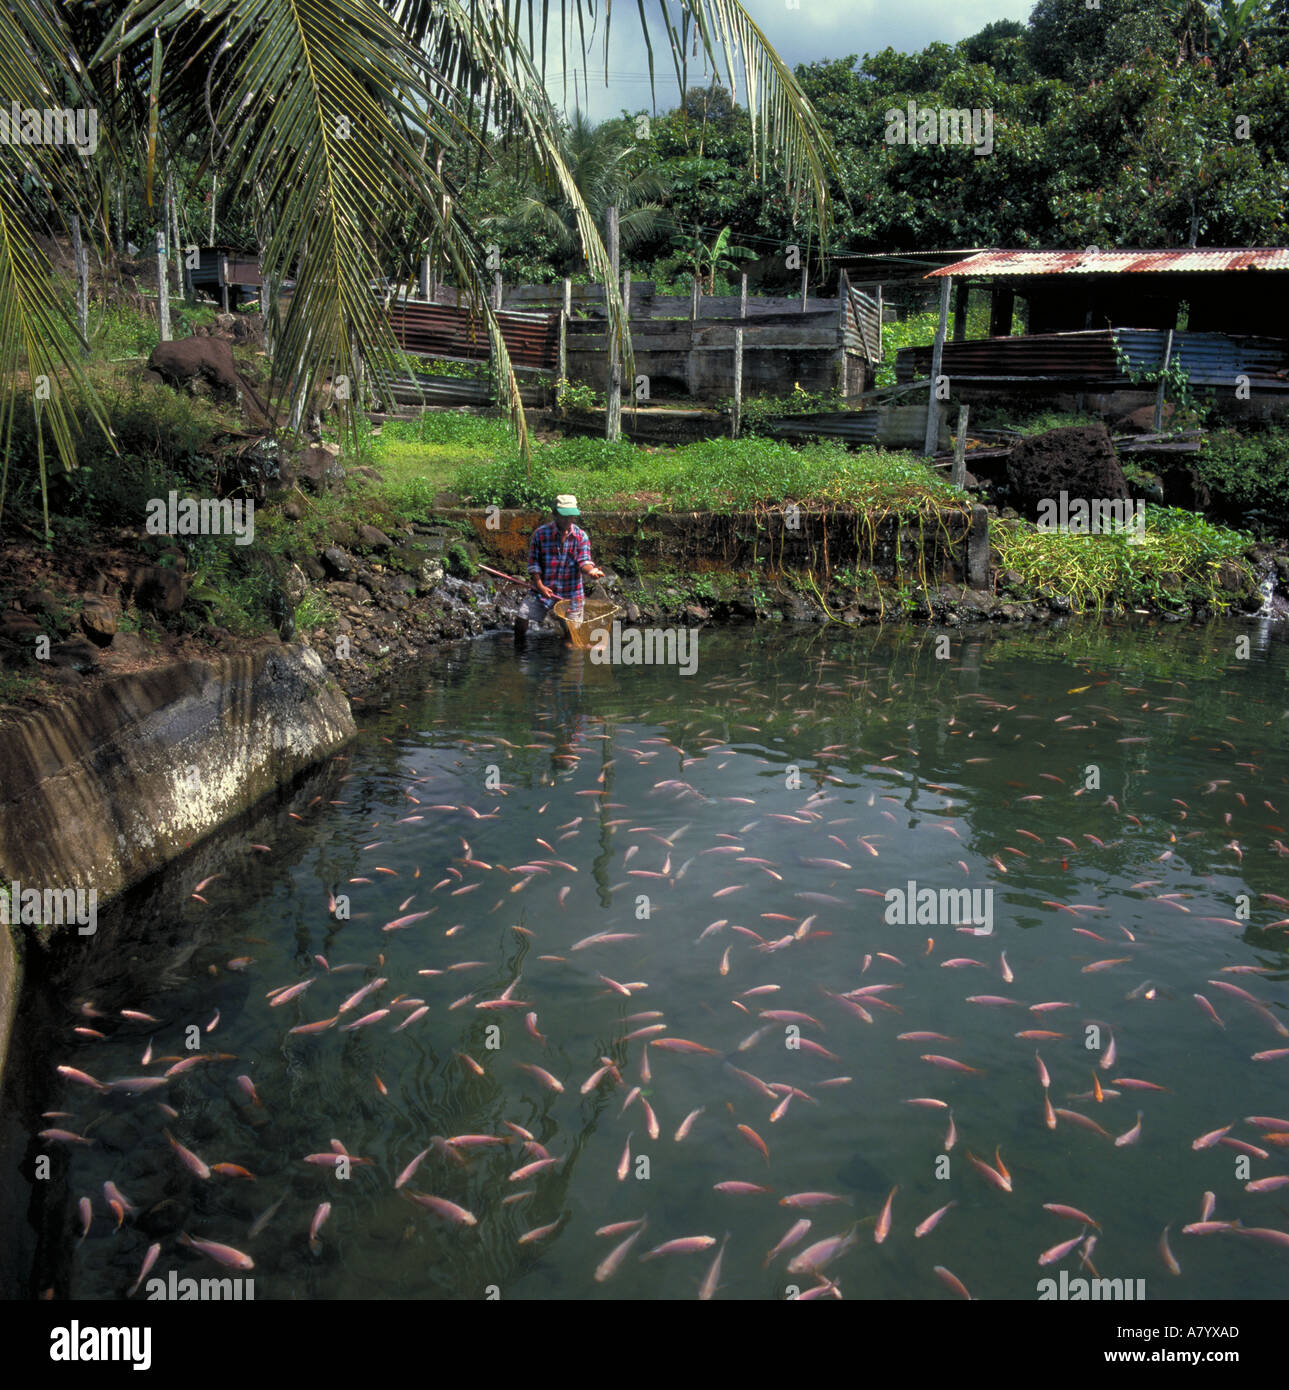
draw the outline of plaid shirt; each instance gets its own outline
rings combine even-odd
[[[575,608],[583,603],[583,578],[581,566],[592,562],[588,535],[574,523],[562,539],[554,522],[547,522],[535,531],[530,539],[528,569],[530,574],[538,574],[559,599],[568,599]]]

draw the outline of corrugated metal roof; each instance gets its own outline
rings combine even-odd
[[[931,272],[925,278],[975,276],[1029,276],[1063,274],[1089,274],[1226,272],[1250,270],[1289,270],[1289,247],[1266,247],[1262,248],[1192,248],[1163,250],[988,251]]]

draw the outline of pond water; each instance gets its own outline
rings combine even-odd
[[[219,1242],[253,1258],[254,1298],[784,1298],[832,1279],[846,1298],[955,1299],[958,1282],[975,1298],[1036,1298],[1044,1277],[1143,1280],[1146,1298],[1289,1297],[1289,1240],[1245,1230],[1289,1231],[1288,1164],[1289,1016],[1289,645],[1259,628],[1084,627],[1015,634],[745,630],[701,634],[698,668],[603,666],[553,643],[478,642],[436,663],[362,715],[362,736],[326,768],[103,917],[95,939],[71,946],[25,1006],[17,1061],[25,1078],[4,1112],[8,1233],[23,1252],[8,1292],[108,1299],[128,1293],[152,1244],[161,1245],[153,1277],[234,1275],[180,1237]],[[72,1067],[102,1085],[163,1074],[195,1056],[159,1086],[98,1088],[55,1070]],[[797,1221],[812,1223],[789,1251],[766,1257]],[[51,1180],[30,1182],[37,1155],[51,1155]],[[305,1162],[342,1146],[354,1165]],[[1183,1233],[1207,1215],[1240,1226]],[[113,1214],[106,1181],[136,1210]],[[322,1202],[331,1206],[311,1248],[310,1227]],[[37,1137],[48,1126],[92,1142]],[[284,1004],[266,995],[308,983]]]

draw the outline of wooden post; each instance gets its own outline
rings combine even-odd
[[[740,302],[739,315],[740,319],[746,319],[747,315],[748,291],[748,278],[746,273],[741,274],[740,289]]]
[[[802,267],[801,308],[801,312],[805,313],[807,305],[808,275],[808,261]]]
[[[617,442],[621,436],[622,390],[622,359],[618,343],[613,340],[610,324],[606,321],[607,342],[610,358],[609,380],[606,401],[606,441]],[[630,297],[630,272],[623,273],[622,286],[623,316],[624,327],[628,320]]]
[[[210,209],[209,239],[208,244],[213,247],[215,236],[216,213],[218,178],[217,173],[212,176],[212,187]]]
[[[606,441],[615,442],[621,437],[621,371],[620,344],[614,340],[609,309],[608,283],[605,287],[605,337],[608,361],[608,387],[606,395]],[[606,212],[607,249],[613,276],[613,283],[617,284],[619,261],[619,209],[615,203]]]
[[[953,485],[960,488],[965,487],[965,472],[966,435],[969,413],[969,406],[965,404],[959,406],[957,430],[954,448],[954,460],[951,478]]]
[[[966,277],[958,281],[955,287],[953,331],[953,341],[957,342],[965,340],[966,333],[969,287]]]
[[[882,286],[880,282],[876,285],[877,325],[877,366],[881,363],[883,356],[882,340],[884,313],[882,294]]]
[[[77,322],[81,337],[85,342],[84,353],[88,356],[88,259],[82,236],[79,216],[73,215],[71,229],[76,278]]]
[[[620,273],[619,258],[619,207],[615,204],[608,207],[606,215],[607,249],[614,282],[616,284]]]
[[[558,319],[558,349],[556,382],[567,380],[567,333],[568,313],[561,308]]]
[[[924,455],[934,456],[938,438],[940,415],[940,403],[937,397],[937,380],[941,374],[944,343],[947,331],[948,317],[952,280],[950,276],[941,279],[941,294],[939,320],[933,348],[926,429],[924,441]]]
[[[701,293],[697,274],[695,274],[691,288],[691,324],[697,321],[699,309],[699,304]]]
[[[502,308],[503,296],[503,291],[502,272],[498,270],[494,272],[494,277],[492,291],[492,307],[495,312],[500,312]]]
[[[418,296],[422,299],[427,300],[431,299],[431,281],[432,277],[431,262],[431,257],[428,252],[421,257],[418,275]]]
[[[1154,422],[1153,427],[1156,434],[1162,432],[1165,383],[1162,373],[1157,388],[1154,413]],[[1170,328],[1167,335],[1162,372],[1166,373],[1170,364],[1174,333],[1174,329]]]
[[[848,396],[847,383],[846,331],[849,291],[848,277],[844,269],[839,272],[838,291],[838,315],[836,327],[837,339],[837,388],[842,397]]]
[[[166,252],[166,236],[159,229],[156,234],[156,262],[158,293],[158,308],[160,340],[164,342],[171,340],[171,332],[169,303],[168,260]]]
[[[1008,286],[994,285],[992,292],[990,330],[990,337],[1003,337],[1010,336],[1014,305],[1014,291]]]
[[[731,438],[738,438],[741,424],[741,409],[743,364],[744,328],[741,326],[735,329],[734,338],[733,391],[733,400],[731,420]]]
[[[221,255],[218,259],[220,291],[221,293],[222,313],[229,314],[228,275],[228,268],[227,257]]]
[[[630,334],[630,327],[632,286],[631,281],[631,273],[628,268],[622,272],[621,294],[622,292],[624,333]],[[634,379],[626,383],[628,397],[633,413],[636,408],[635,387]]]

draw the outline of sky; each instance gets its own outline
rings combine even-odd
[[[1034,0],[906,0],[899,5],[878,4],[876,0],[797,0],[798,8],[788,9],[789,0],[744,0],[745,9],[790,68],[797,64],[879,52],[888,47],[914,53],[934,41],[953,44],[998,19],[1027,20]],[[651,109],[647,56],[636,5],[620,3],[610,31],[609,82],[606,87],[602,30],[590,41],[589,89],[585,88],[578,71],[576,98],[573,90],[576,64],[570,52],[567,98],[561,80],[562,61],[557,1],[550,9],[547,85],[557,108],[571,112],[578,105],[596,122],[617,115],[623,110]],[[645,0],[655,52],[657,109],[661,112],[677,103],[677,83],[659,14],[659,0]],[[700,61],[691,60],[689,85],[706,85]],[[740,104],[746,101],[736,60]]]

